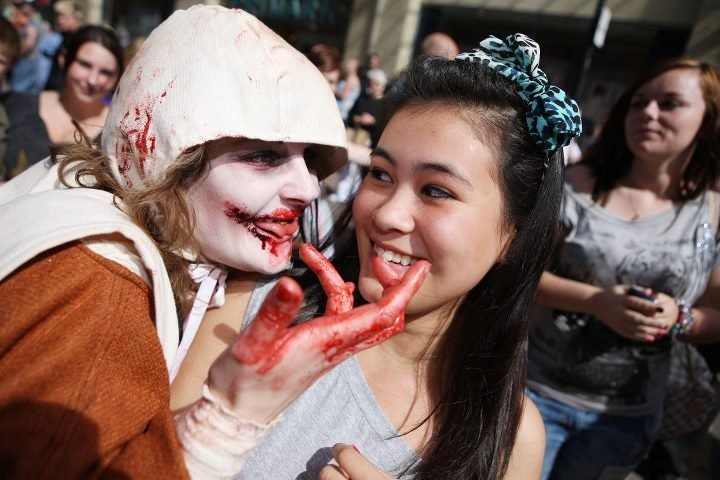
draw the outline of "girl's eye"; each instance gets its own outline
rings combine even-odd
[[[674,100],[666,100],[662,102],[659,105],[662,110],[671,110],[679,107],[682,105],[680,101]]]
[[[385,182],[391,182],[392,180],[388,173],[381,169],[377,167],[372,167],[369,172],[369,175],[378,180]]]
[[[630,104],[630,108],[635,109],[642,109],[646,107],[648,103],[646,100],[638,99],[634,99],[636,100],[632,100]]]
[[[276,152],[272,151],[258,151],[242,156],[241,160],[251,163],[269,166],[273,165],[280,160],[280,156]]]
[[[427,185],[422,188],[422,193],[425,195],[434,199],[454,199],[455,196],[443,188],[431,185]]]

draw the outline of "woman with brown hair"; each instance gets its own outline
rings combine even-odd
[[[46,157],[51,146],[75,143],[79,129],[92,140],[98,139],[108,113],[107,101],[110,94],[115,88],[124,68],[122,48],[115,32],[109,28],[101,26],[84,26],[72,34],[61,55],[64,62],[64,85],[60,91],[43,91],[37,96],[10,92],[2,97],[12,122],[7,158],[7,179],[11,178]]]
[[[711,190],[720,173],[720,76],[715,68],[695,60],[677,59],[660,64],[634,84],[616,103],[597,142],[578,165],[567,169],[563,211],[564,240],[562,255],[555,270],[545,272],[538,287],[536,318],[531,329],[528,380],[531,396],[543,415],[548,434],[543,479],[568,479],[624,478],[643,457],[660,427],[672,342],[704,343],[720,340],[720,252],[717,241],[719,196]]]
[[[274,275],[287,269],[305,208],[319,195],[318,181],[342,165],[346,158],[344,128],[325,78],[303,56],[250,14],[218,7],[198,6],[175,13],[154,31],[119,83],[98,148],[89,142],[54,148],[53,157],[35,166],[0,188],[0,222],[5,230],[0,243],[0,295],[6,303],[0,315],[0,453],[4,478],[81,478],[107,476],[178,478],[233,473],[247,449],[260,439],[286,406],[323,372],[393,328],[425,272],[422,264],[377,302],[353,311],[346,300],[349,289],[318,253],[306,246],[302,255],[330,292],[326,314],[297,328],[288,328],[303,294],[295,281],[281,277],[252,323],[239,337],[234,334],[232,324],[212,323],[217,310],[243,316],[242,298],[255,288],[261,274]],[[182,370],[184,355],[196,336],[198,342],[206,335],[219,337],[224,349],[197,387],[196,400],[180,412],[170,410],[170,378]],[[198,327],[208,321],[219,327],[208,331]],[[282,340],[282,352],[269,348]]]

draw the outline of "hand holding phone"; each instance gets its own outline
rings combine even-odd
[[[658,302],[657,298],[644,292],[644,291],[635,287],[628,287],[626,294],[628,295],[635,296],[647,300],[654,303]]]

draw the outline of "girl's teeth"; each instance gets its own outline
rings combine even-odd
[[[409,256],[396,253],[374,246],[373,248],[376,254],[385,260],[389,262],[400,264],[404,266],[412,265],[416,263],[417,259]]]

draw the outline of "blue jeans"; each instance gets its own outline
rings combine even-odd
[[[542,396],[528,389],[528,395],[538,407],[544,422],[546,433],[546,447],[541,480],[623,480],[643,458],[649,449],[661,423],[661,412],[645,416],[631,417],[603,414],[579,409]]]

